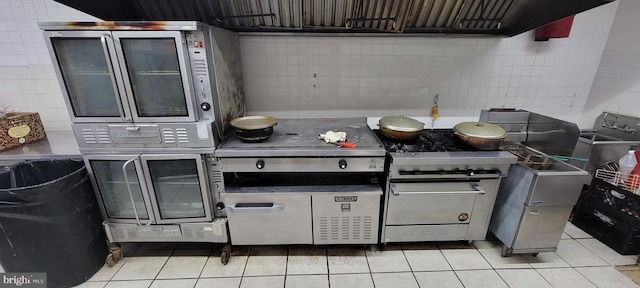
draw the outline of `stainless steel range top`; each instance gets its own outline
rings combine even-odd
[[[507,175],[510,165],[516,162],[517,157],[506,151],[479,151],[456,141],[452,130],[424,130],[418,139],[411,141],[398,141],[379,136],[388,152],[388,170],[383,204],[384,208],[380,242],[454,241],[459,240],[473,241],[485,239],[488,226],[501,178]]]
[[[500,171],[501,176],[505,176],[509,165],[515,162],[516,157],[506,151],[481,151],[457,141],[454,136],[453,130],[447,129],[438,129],[434,130],[424,130],[417,139],[408,141],[401,141],[388,138],[380,134],[378,130],[373,131],[378,136],[388,152],[390,160],[390,174],[394,179],[409,178],[440,178],[450,175],[469,173],[479,174],[488,171]]]
[[[243,142],[234,135],[225,140],[215,151],[216,157],[332,157],[385,156],[385,149],[381,143],[367,125],[366,118],[279,118],[271,137],[261,142]],[[318,138],[318,134],[323,134],[329,131],[342,131],[347,133],[347,141],[357,144],[355,149],[345,148],[330,144]]]

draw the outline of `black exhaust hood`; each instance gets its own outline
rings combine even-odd
[[[512,36],[531,30],[557,20],[615,1],[616,0],[313,0],[113,0],[54,0],[60,3],[107,21],[199,21],[231,30],[242,32],[290,32],[355,33],[449,34],[453,35],[476,34]]]

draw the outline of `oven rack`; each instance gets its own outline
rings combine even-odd
[[[595,174],[595,178],[599,179],[628,191],[637,195],[640,195],[640,175],[623,173],[618,171],[614,171],[605,169],[597,169]]]

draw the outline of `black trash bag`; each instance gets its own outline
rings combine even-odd
[[[86,281],[102,267],[108,251],[106,237],[101,224],[102,219],[93,189],[86,169],[82,161],[68,160],[41,160],[20,163],[12,166],[0,167],[0,264],[6,272],[47,272],[48,287],[71,287]]]

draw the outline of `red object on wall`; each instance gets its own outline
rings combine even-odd
[[[569,37],[570,32],[574,17],[575,16],[570,16],[565,18],[555,21],[541,27],[537,28],[535,37],[535,41],[547,41],[551,38],[564,38]]]

